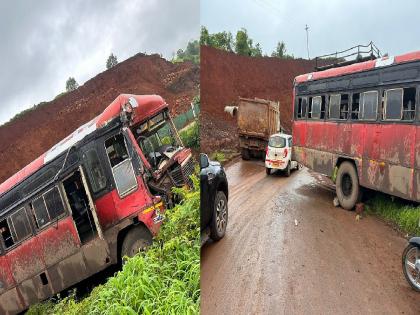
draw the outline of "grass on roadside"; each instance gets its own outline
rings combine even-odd
[[[96,287],[89,296],[79,301],[75,299],[74,294],[55,303],[48,301],[31,307],[27,313],[31,315],[46,314],[64,314],[73,315],[96,314],[191,314],[199,314],[200,294],[200,248],[199,205],[200,196],[198,179],[194,177],[195,190],[191,191],[183,189],[175,189],[176,193],[182,196],[182,203],[166,212],[166,219],[158,236],[148,251],[141,253],[127,261],[122,270],[112,277],[104,284]]]
[[[374,197],[367,202],[366,212],[372,214],[376,215],[397,226],[402,231],[411,235],[420,235],[420,229],[419,225],[420,215],[420,207],[399,199],[380,193],[376,193]]]
[[[236,151],[232,150],[219,150],[221,151],[216,151],[210,154],[210,159],[216,161],[221,162],[219,163],[224,164],[226,163],[235,157],[239,155],[240,154]]]

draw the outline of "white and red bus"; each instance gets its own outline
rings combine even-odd
[[[184,148],[168,111],[168,104],[158,95],[120,95],[97,117],[81,127],[27,166],[0,185],[0,314],[15,314],[27,308],[32,304],[45,299],[118,262],[125,255],[130,257],[152,242],[152,237],[158,232],[166,206],[172,202],[171,187],[189,185],[194,166],[190,150]]]
[[[335,181],[338,200],[343,208],[352,209],[360,197],[361,186],[410,200],[420,202],[420,128],[419,124],[420,66],[420,52],[413,52],[398,56],[380,58],[301,75],[295,78],[294,87],[294,120],[293,124],[294,154],[297,160],[311,169],[329,176]]]

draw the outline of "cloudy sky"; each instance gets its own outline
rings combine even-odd
[[[261,44],[264,51],[270,55],[279,40],[283,40],[286,44],[287,51],[298,57],[307,57],[305,25],[309,25],[309,51],[311,57],[349,48],[357,44],[366,44],[372,41],[377,45],[382,52],[387,52],[392,55],[420,49],[420,36],[419,17],[420,2],[416,0],[395,1],[379,0],[333,0],[329,1],[277,0],[201,0],[201,24],[208,27],[210,32],[228,30],[235,34],[238,29],[245,27],[252,39]]]
[[[0,94],[2,99],[0,105],[0,124],[10,119],[17,113],[42,101],[48,101],[65,90],[65,83],[68,77],[73,76],[80,85],[100,72],[104,71],[107,57],[113,52],[121,61],[139,52],[158,53],[169,59],[178,48],[184,48],[189,40],[199,37],[199,0],[92,0],[84,1],[80,0],[64,1],[51,0],[35,1],[16,0],[14,1],[0,1],[0,40],[1,44],[0,55],[1,64],[0,75]]]

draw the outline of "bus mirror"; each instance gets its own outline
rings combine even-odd
[[[209,159],[207,155],[203,153],[200,153],[200,160],[199,165],[200,163],[200,169],[203,169],[208,167],[209,165]]]

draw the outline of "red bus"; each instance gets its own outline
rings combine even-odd
[[[360,187],[364,187],[418,202],[420,198],[420,129],[419,125],[420,63],[420,51],[393,57],[385,57],[301,75],[295,78],[293,95],[294,113],[293,125],[294,153],[298,161],[311,169],[329,176],[335,181],[337,196],[341,206],[346,209],[352,209],[360,197]]]
[[[158,95],[120,95],[97,117],[81,127],[37,159],[0,185],[0,314],[14,314],[26,309],[32,304],[45,299],[116,263],[124,256],[131,256],[152,242],[152,237],[158,233],[164,210],[172,202],[171,187],[189,185],[194,166],[190,149],[185,149],[169,114],[166,102]]]

